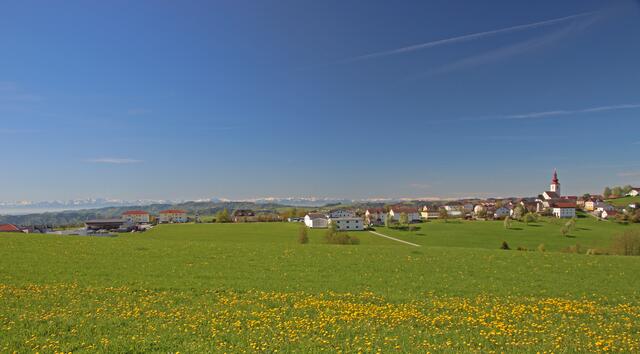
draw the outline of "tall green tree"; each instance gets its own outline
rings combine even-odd
[[[603,196],[604,198],[608,198],[612,195],[612,191],[610,187],[606,186],[603,192]]]

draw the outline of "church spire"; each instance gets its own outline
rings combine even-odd
[[[557,170],[555,168],[554,170],[554,175],[553,173],[552,183],[555,184],[559,184],[559,182],[557,174]]]

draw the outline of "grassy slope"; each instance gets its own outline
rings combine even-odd
[[[605,249],[609,247],[613,236],[627,229],[640,229],[640,225],[623,225],[609,221],[600,221],[588,215],[577,219],[575,230],[567,237],[562,236],[560,230],[565,221],[551,218],[527,225],[516,221],[512,222],[511,229],[505,229],[502,221],[469,221],[451,220],[447,222],[439,221],[432,221],[416,225],[421,229],[415,232],[403,231],[381,227],[377,228],[378,231],[391,236],[396,236],[408,241],[427,246],[452,247],[465,247],[495,249],[499,247],[503,241],[507,241],[511,248],[523,247],[534,250],[542,243],[548,251],[559,251],[570,246],[578,244],[583,248],[583,252],[588,248],[598,248]]]
[[[615,206],[620,207],[626,207],[630,204],[635,203],[640,203],[640,196],[633,197],[629,196],[627,197],[619,198],[607,200],[607,202]]]

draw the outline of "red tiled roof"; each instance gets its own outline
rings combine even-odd
[[[552,204],[553,207],[556,208],[576,208],[576,204],[575,202],[565,201],[560,201]]]
[[[139,210],[131,210],[123,213],[122,215],[148,215],[149,213],[145,211]]]
[[[170,210],[165,210],[158,212],[161,214],[185,214],[188,212],[184,210],[174,209],[168,209]]]
[[[19,230],[15,225],[9,224],[0,224],[0,232],[20,232],[20,228]]]
[[[384,208],[370,208],[366,210],[369,211],[370,214],[382,213],[386,213],[385,212]]]
[[[393,206],[389,208],[395,213],[417,213],[418,211],[418,209],[414,207],[406,206]]]

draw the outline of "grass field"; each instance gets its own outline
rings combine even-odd
[[[514,225],[512,230],[504,230],[500,222],[424,223],[419,231],[411,233],[379,228],[380,232],[423,245],[416,248],[359,231],[360,246],[324,245],[321,230],[310,230],[310,244],[297,244],[298,225],[282,223],[262,224],[217,224],[163,225],[147,233],[105,238],[41,235],[0,235],[0,352],[145,352],[216,352],[291,351],[304,352],[449,351],[512,351],[529,352],[640,351],[640,259],[634,257],[592,256],[554,252],[503,251],[497,249],[504,239],[514,248],[520,245],[535,248],[542,242],[552,251],[577,243],[592,247],[608,244],[611,235],[626,226],[580,218],[574,239],[560,236],[557,225],[542,223],[538,226]]]
[[[620,207],[626,207],[630,204],[635,203],[640,203],[640,196],[633,197],[629,196],[625,197],[607,200],[608,203],[615,206]]]

